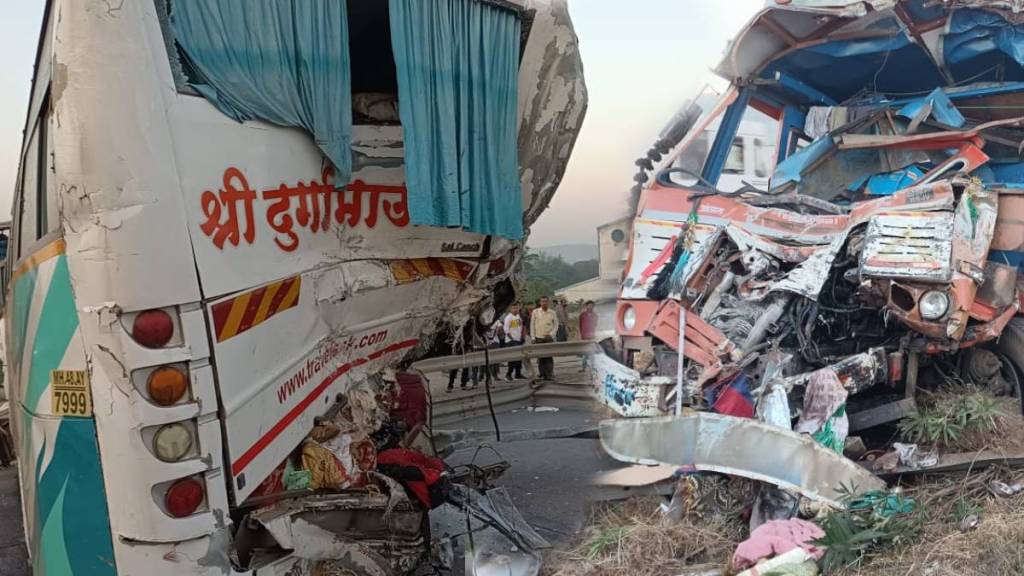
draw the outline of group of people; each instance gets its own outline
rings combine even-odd
[[[529,342],[538,344],[567,341],[569,336],[569,318],[568,303],[563,299],[556,300],[553,308],[549,297],[543,296],[533,303],[526,303],[525,308],[519,303],[513,304],[505,315],[494,322],[488,329],[485,336],[489,348],[520,346]],[[579,330],[581,339],[594,339],[596,335],[597,319],[593,301],[587,301],[579,317]],[[533,378],[533,367],[530,360],[508,362],[504,379],[510,381],[527,378],[523,373],[524,365],[529,377]],[[475,387],[484,371],[484,367],[463,367],[460,387],[464,389]],[[538,358],[537,377],[544,381],[552,381],[554,377],[554,363],[551,357]],[[448,391],[452,391],[459,369],[449,371]],[[490,367],[492,379],[499,379],[501,370],[501,365],[493,363]],[[588,359],[584,355],[582,371],[586,369]],[[466,347],[460,351],[469,351]]]

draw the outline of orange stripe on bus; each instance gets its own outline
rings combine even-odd
[[[44,262],[59,255],[64,253],[66,249],[65,239],[61,238],[54,241],[33,253],[21,262],[12,274],[12,282],[27,272],[37,267]]]
[[[295,278],[291,283],[289,289],[281,303],[272,313],[276,313],[294,306],[298,301],[301,284],[301,278]]]
[[[264,322],[278,313],[296,306],[299,301],[301,285],[301,277],[293,277],[241,294],[232,299],[226,300],[213,305],[211,309],[217,341],[222,342],[243,333]]]
[[[245,311],[252,296],[252,292],[248,292],[236,297],[233,302],[225,324],[220,332],[218,340],[223,341],[237,334]]]
[[[277,282],[267,286],[252,324],[257,325],[266,320],[271,308],[271,303],[278,290],[279,290],[283,282]]]

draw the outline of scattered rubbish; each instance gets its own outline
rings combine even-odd
[[[543,406],[537,407],[529,406],[525,409],[529,412],[543,413],[546,412],[558,412],[559,408],[551,406]]]
[[[1009,484],[996,480],[994,480],[988,484],[989,490],[993,495],[1003,497],[1010,497],[1019,494],[1024,488],[1020,483]]]
[[[762,560],[782,555],[795,549],[802,549],[810,558],[819,559],[824,553],[811,542],[824,536],[824,532],[814,523],[794,518],[787,520],[775,520],[767,522],[751,532],[750,537],[738,546],[731,561],[733,569],[739,571],[753,566]],[[807,558],[794,562],[799,563]]]
[[[867,448],[862,438],[858,436],[848,436],[844,444],[843,452],[844,456],[853,460],[860,460],[867,452]]]
[[[904,467],[913,469],[928,468],[936,466],[939,458],[937,452],[919,450],[918,445],[913,444],[893,443],[893,449],[898,453],[899,464]]]
[[[809,575],[814,576],[818,575],[817,566],[813,559],[813,555],[801,547],[795,547],[789,551],[764,561],[759,564],[741,572],[736,576],[771,576],[777,574],[799,576]]]
[[[915,503],[913,499],[904,498],[901,494],[884,492],[879,490],[863,493],[851,499],[848,504],[848,510],[852,512],[869,511],[876,518],[884,519],[901,514],[907,514],[915,510]]]
[[[966,516],[960,521],[959,526],[960,531],[964,533],[968,532],[976,528],[980,523],[980,519],[978,515],[974,514],[971,514]]]
[[[894,472],[899,466],[900,460],[898,452],[892,451],[871,459],[872,465],[872,469],[877,472]]]

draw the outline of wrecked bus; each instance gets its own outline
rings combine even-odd
[[[511,279],[529,227],[547,205],[560,180],[582,119],[586,98],[576,39],[562,0],[274,2],[52,0],[45,5],[14,204],[6,300],[7,365],[28,548],[36,574],[217,574],[400,573],[420,564],[429,545],[423,505],[375,471],[381,419],[387,420],[397,367],[430,349],[444,322],[456,326],[512,297]],[[314,461],[334,468],[329,483],[296,455],[310,445],[309,432],[341,407],[353,427],[335,438],[339,456]]]
[[[843,437],[913,415],[919,376],[927,367],[1001,395],[1020,396],[1024,361],[1024,320],[1020,316],[1020,267],[1024,253],[1024,184],[1024,60],[1021,55],[1024,21],[1018,3],[992,1],[855,0],[770,2],[734,38],[716,72],[731,84],[716,105],[687,104],[637,164],[632,240],[616,310],[617,336],[595,360],[594,395],[622,417],[712,413],[756,419],[789,429],[797,417],[797,429],[842,454]],[[722,189],[720,183],[738,125],[750,116],[769,116],[776,127],[776,159],[769,188]],[[668,451],[687,425],[664,422],[643,433],[635,425],[627,447],[648,454],[639,460],[658,461],[647,441]],[[689,432],[724,433],[716,416],[697,416]],[[695,146],[707,125],[720,126],[710,146]],[[721,438],[706,436],[711,451]]]

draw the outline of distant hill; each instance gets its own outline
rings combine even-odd
[[[560,257],[567,263],[571,264],[582,261],[598,259],[599,252],[597,244],[563,244],[543,247],[530,247],[531,250],[552,257]]]

